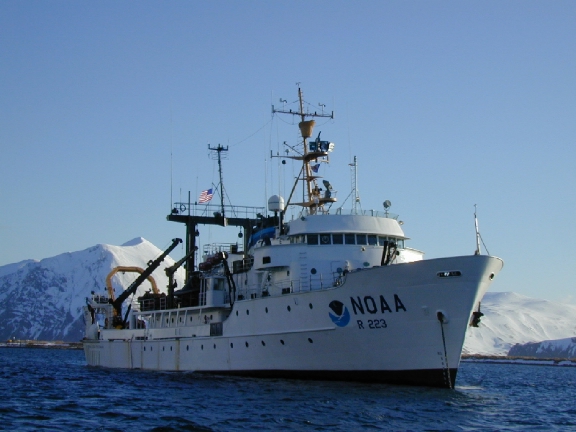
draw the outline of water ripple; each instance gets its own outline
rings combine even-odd
[[[251,431],[255,429],[291,431],[309,430],[318,431],[478,431],[532,431],[549,430],[564,431],[576,429],[576,368],[521,365],[463,363],[455,390],[451,390],[369,384],[227,377],[189,373],[158,373],[146,371],[109,370],[84,366],[83,352],[20,348],[0,349],[0,390],[3,402],[0,408],[0,429],[26,431],[133,431]]]

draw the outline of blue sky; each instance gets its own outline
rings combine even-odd
[[[576,302],[576,230],[574,226],[576,173],[576,3],[569,1],[285,1],[163,1],[3,1],[0,7],[0,265],[84,249],[98,243],[121,244],[140,235],[163,249],[184,233],[181,226],[164,220],[174,202],[218,183],[216,164],[208,155],[207,145],[229,145],[228,159],[224,163],[224,182],[232,204],[261,206],[272,192],[285,194],[294,168],[288,163],[281,181],[276,159],[269,161],[270,150],[277,151],[284,140],[296,145],[297,130],[290,119],[272,119],[270,105],[279,105],[279,98],[295,101],[299,81],[307,101],[335,111],[335,120],[320,123],[316,131],[337,145],[329,166],[323,166],[321,174],[333,184],[341,200],[349,194],[351,181],[348,165],[356,154],[359,166],[358,182],[363,209],[380,209],[387,198],[402,220],[411,246],[425,251],[427,258],[473,253],[475,246],[473,212],[477,203],[481,234],[490,253],[505,259],[505,267],[492,289],[559,301]],[[218,228],[201,227],[201,242],[224,241]],[[177,259],[184,253],[177,249],[172,255]]]

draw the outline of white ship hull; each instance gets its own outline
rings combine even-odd
[[[251,376],[346,380],[452,387],[455,380],[465,336],[473,312],[479,308],[479,302],[503,264],[499,258],[479,255],[427,260],[361,270],[347,274],[343,284],[332,288],[239,300],[225,312],[217,336],[210,336],[215,324],[209,322],[210,308],[183,308],[157,312],[155,327],[123,329],[101,329],[98,338],[84,340],[84,349],[89,366],[166,371],[190,371]]]

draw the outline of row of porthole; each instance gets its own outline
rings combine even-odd
[[[161,321],[161,317],[160,316],[156,316],[152,321],[152,322],[156,321]],[[169,324],[169,318],[166,318],[165,320],[166,324]],[[179,317],[179,322],[182,323],[183,321],[182,317]],[[190,316],[190,322],[194,321],[193,320],[193,316]],[[174,319],[172,316],[171,321],[172,325],[174,323]],[[203,318],[202,316],[198,316],[199,320],[202,320]],[[210,314],[210,320],[214,319],[213,318],[212,314],[211,316]],[[206,316],[204,316],[204,320],[206,320]],[[154,328],[157,328],[155,325]]]
[[[183,322],[182,317],[179,317],[179,322]],[[190,316],[190,320],[192,323],[193,319],[193,316]],[[169,323],[169,319],[167,317],[165,321],[167,323]],[[171,321],[171,323],[174,323],[174,319],[172,316]],[[160,320],[159,319],[159,317],[156,317],[156,321]],[[199,319],[203,319],[201,318],[203,317],[199,316],[198,315]],[[212,315],[211,314],[210,319],[212,319]]]
[[[313,341],[311,338],[307,338],[309,343],[313,343]],[[245,344],[246,348],[249,348],[249,344],[246,340]],[[262,346],[266,346],[266,343],[262,340],[261,342]],[[280,343],[283,345],[285,345],[284,339],[283,341],[281,338]],[[230,343],[230,348],[234,348],[233,343]],[[185,350],[189,351],[189,345],[187,345]],[[204,345],[202,343],[201,348],[202,351],[204,349]],[[216,344],[214,344],[212,348],[216,349]],[[151,346],[149,351],[153,351],[153,347]],[[146,351],[146,347],[144,345],[143,350]],[[165,347],[162,347],[162,351],[165,351]],[[172,346],[170,346],[170,351],[172,351]]]
[[[289,304],[287,307],[287,311],[289,312],[291,311],[291,307]],[[313,309],[313,307],[312,303],[309,303],[309,308],[312,309]],[[269,312],[268,307],[265,307],[265,312],[267,313]],[[236,316],[239,316],[239,312],[240,311],[236,310]],[[246,312],[247,315],[249,315],[249,309],[247,309]]]

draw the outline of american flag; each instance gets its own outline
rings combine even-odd
[[[213,195],[213,190],[211,187],[210,189],[202,191],[199,197],[199,202],[200,204],[209,202],[212,199]]]

